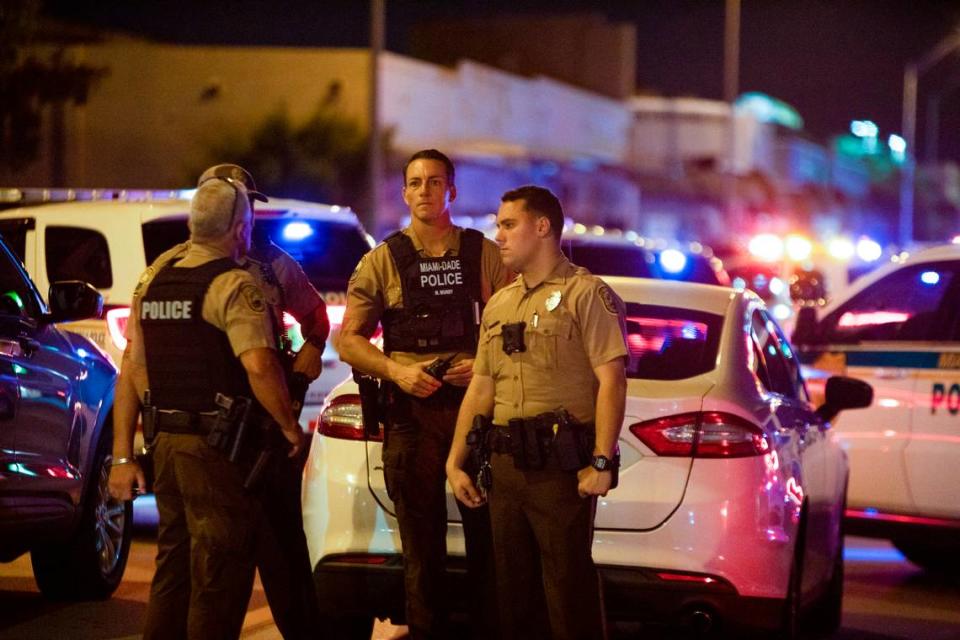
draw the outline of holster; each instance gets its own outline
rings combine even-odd
[[[491,448],[490,443],[490,434],[492,427],[492,419],[479,414],[474,417],[472,427],[467,435],[467,442],[470,453],[470,468],[477,471],[478,485],[485,490],[492,487],[492,473],[490,465]]]
[[[152,405],[151,394],[148,388],[144,394],[143,402],[141,410],[141,421],[144,440],[144,446],[147,452],[151,451],[157,432],[157,409],[155,405]]]
[[[364,430],[369,438],[379,434],[384,415],[384,406],[382,388],[386,386],[381,384],[379,379],[362,373],[353,368],[353,377],[358,386],[358,390],[360,398]]]
[[[594,433],[592,426],[579,423],[572,419],[566,411],[544,413],[532,418],[516,418],[509,420],[506,428],[510,444],[510,450],[516,469],[524,471],[544,469],[550,455],[555,458],[559,471],[576,471],[589,465],[593,449]]]

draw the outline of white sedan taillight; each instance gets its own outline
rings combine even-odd
[[[770,445],[762,428],[738,416],[729,413],[712,412],[695,412],[673,415],[633,424],[628,429],[658,456],[709,458],[732,458],[764,455],[770,451]]]
[[[323,410],[318,420],[315,428],[322,435],[338,439],[382,441],[382,429],[376,436],[368,436],[364,430],[363,419],[359,394],[344,394],[333,399]]]
[[[111,340],[116,348],[122,352],[126,349],[127,341],[125,336],[126,328],[130,313],[130,307],[114,307],[108,309],[105,314],[107,325]]]

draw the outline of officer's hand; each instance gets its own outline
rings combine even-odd
[[[581,497],[594,496],[606,496],[610,488],[612,481],[612,471],[598,471],[589,465],[578,472],[578,492]]]
[[[282,433],[291,445],[288,455],[289,458],[295,458],[306,445],[306,437],[297,422],[294,422],[292,426],[282,428]]]
[[[109,491],[112,497],[118,500],[125,501],[132,500],[140,491],[134,492],[133,488],[135,483],[140,490],[146,487],[146,483],[144,474],[139,464],[134,462],[124,464],[111,466],[108,483]]]
[[[294,373],[302,373],[311,381],[316,379],[322,373],[322,350],[309,342],[305,342],[300,349],[295,358],[293,364],[292,369]]]
[[[421,398],[426,398],[439,389],[442,385],[442,383],[424,371],[425,367],[430,364],[430,361],[411,364],[402,368],[399,376],[395,377],[393,381],[406,393]]]
[[[483,505],[485,501],[477,489],[469,475],[459,468],[447,469],[448,481],[455,496],[461,503],[471,508],[475,508]]]
[[[473,367],[474,359],[468,358],[459,361],[448,369],[447,373],[443,377],[443,381],[456,386],[464,387],[468,387],[473,375]]]

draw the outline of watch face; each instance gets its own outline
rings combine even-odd
[[[604,456],[594,456],[592,462],[592,467],[599,471],[604,471],[608,469],[610,465],[609,459]]]

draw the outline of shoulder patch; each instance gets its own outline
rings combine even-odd
[[[361,257],[349,279],[349,284],[353,284],[358,277],[364,266],[366,258],[366,254]]]
[[[598,290],[598,294],[606,311],[612,315],[618,315],[618,307],[615,300],[614,294],[607,284],[603,284]]]
[[[140,277],[134,289],[133,296],[135,298],[139,297],[142,292],[143,287],[150,281],[152,280],[155,275],[156,270],[153,266],[149,266]]]
[[[256,313],[262,313],[266,311],[267,305],[263,294],[259,287],[252,283],[248,282],[241,285],[240,292],[249,308]]]

